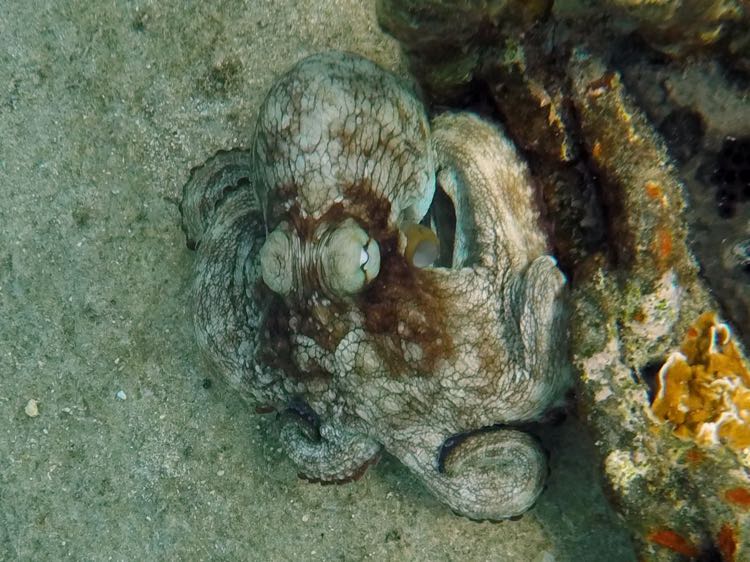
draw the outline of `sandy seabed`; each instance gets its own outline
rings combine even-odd
[[[248,145],[258,107],[274,78],[306,54],[332,48],[357,51],[402,74],[405,68],[396,44],[378,29],[372,2],[340,1],[99,2],[73,1],[6,2],[0,14],[0,490],[0,560],[458,560],[557,561],[634,560],[628,536],[603,498],[589,439],[573,419],[549,432],[553,471],[547,490],[534,509],[517,522],[475,523],[458,517],[436,501],[404,467],[388,455],[356,484],[327,488],[297,480],[293,465],[280,452],[272,416],[256,416],[204,368],[193,340],[188,296],[192,258],[179,225],[178,194],[191,169],[219,149]]]

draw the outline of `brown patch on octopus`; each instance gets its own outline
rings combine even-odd
[[[354,203],[352,215],[380,245],[381,265],[379,274],[357,301],[365,319],[365,330],[370,334],[384,336],[374,339],[391,374],[413,371],[414,367],[404,356],[404,342],[418,345],[422,351],[422,356],[417,362],[418,374],[427,375],[434,371],[437,362],[450,356],[452,352],[452,340],[446,328],[445,299],[449,298],[425,270],[414,267],[398,250],[399,231],[388,222],[391,206],[387,199],[374,193],[368,181],[350,186],[344,193]]]
[[[290,312],[284,301],[264,285],[263,280],[259,280],[253,288],[255,302],[264,302],[269,304],[264,312],[263,325],[260,335],[261,340],[258,346],[257,362],[266,366],[283,371],[291,378],[298,379],[310,377],[306,373],[302,373],[292,360],[292,350],[291,335],[289,327]]]
[[[448,298],[424,271],[413,266],[398,251],[398,239],[396,235],[380,241],[381,255],[381,270],[378,276],[362,296],[360,307],[365,317],[365,330],[374,335],[384,336],[375,340],[390,372],[395,374],[413,371],[415,366],[419,375],[429,375],[434,371],[438,361],[449,357],[452,352],[452,339],[446,329],[444,299]],[[414,366],[404,355],[404,343],[418,345],[423,353]]]
[[[269,314],[267,330],[269,355],[285,355],[287,359],[273,361],[293,377],[306,377],[325,374],[322,368],[308,374],[309,365],[303,374],[291,359],[290,332],[308,336],[328,352],[332,352],[352,327],[346,313],[349,306],[354,303],[364,315],[364,330],[375,337],[374,342],[390,373],[408,373],[416,370],[421,375],[427,375],[434,371],[438,361],[449,357],[452,352],[452,340],[446,328],[444,302],[451,295],[445,295],[429,274],[411,264],[398,250],[399,232],[389,221],[391,205],[388,199],[374,192],[370,181],[365,179],[344,189],[345,202],[335,203],[319,218],[302,217],[298,204],[284,210],[282,202],[294,200],[295,186],[286,186],[280,189],[272,205],[271,216],[279,217],[283,215],[304,242],[313,241],[321,224],[338,224],[351,216],[379,243],[381,258],[380,273],[368,288],[349,302],[331,300],[323,305],[319,287],[314,287],[300,299],[279,300],[278,311]],[[423,352],[415,364],[404,356],[404,343],[417,344]]]

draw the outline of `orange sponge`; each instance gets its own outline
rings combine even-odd
[[[735,450],[740,450],[750,447],[750,374],[742,356],[732,340],[729,326],[718,321],[714,313],[703,313],[690,328],[678,352],[671,353],[658,373],[658,390],[651,407],[657,416],[673,423],[677,437],[689,439],[706,446],[723,443]]]

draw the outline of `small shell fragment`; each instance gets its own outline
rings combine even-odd
[[[38,406],[38,402],[34,399],[29,399],[26,405],[24,410],[27,416],[32,417],[37,417],[39,414]]]

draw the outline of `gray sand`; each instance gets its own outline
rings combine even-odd
[[[356,51],[403,73],[398,47],[378,30],[371,3],[352,0],[277,2],[271,0],[96,2],[4,2],[0,16],[0,457],[0,560],[478,560],[541,561],[634,560],[627,535],[604,502],[587,436],[572,421],[551,431],[552,475],[548,489],[534,509],[517,522],[476,523],[457,517],[436,501],[406,469],[388,455],[356,484],[325,487],[303,483],[278,448],[272,416],[256,416],[203,367],[193,342],[188,294],[192,256],[185,246],[176,201],[189,170],[219,149],[248,144],[257,108],[274,77],[303,56],[328,47]],[[29,416],[24,410],[31,399],[38,401],[38,416]]]

